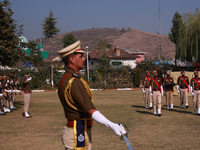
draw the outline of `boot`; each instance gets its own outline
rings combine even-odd
[[[157,111],[155,109],[154,111],[154,115],[156,116],[157,115]]]
[[[161,109],[158,109],[158,116],[161,116]]]
[[[27,118],[31,118],[32,117],[28,112],[24,112],[24,117]]]
[[[173,104],[171,104],[170,110],[173,110]]]

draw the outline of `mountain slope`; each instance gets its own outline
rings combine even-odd
[[[131,48],[141,50],[147,53],[146,57],[149,59],[154,59],[152,58],[158,57],[159,54],[166,59],[173,59],[175,55],[175,45],[169,40],[167,36],[161,35],[162,46],[162,50],[160,52],[159,35],[145,32],[138,30],[134,29],[130,29],[124,30],[112,28],[95,28],[93,29],[87,29],[78,31],[74,31],[69,33],[59,34],[61,35],[56,36],[52,42],[53,50],[53,55],[57,55],[57,51],[63,49],[63,45],[62,40],[65,35],[70,33],[74,35],[77,39],[82,41],[82,48],[84,48],[88,46],[90,51],[100,40],[106,39],[115,46]],[[43,39],[44,50],[50,50],[50,47],[49,42],[47,39]]]

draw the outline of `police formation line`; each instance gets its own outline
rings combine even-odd
[[[177,80],[177,84],[174,83],[174,79],[170,75],[170,71],[169,69],[166,73],[167,76],[163,79],[163,84],[160,77],[158,77],[158,73],[156,69],[153,72],[153,76],[150,76],[150,71],[148,70],[146,71],[146,75],[144,76],[142,84],[143,96],[145,103],[145,108],[149,108],[152,109],[153,107],[153,114],[157,116],[161,116],[162,113],[161,108],[161,104],[163,93],[163,88],[165,91],[166,103],[168,111],[169,110],[173,110],[173,96],[174,88],[173,88],[176,84],[178,92],[180,96],[180,106],[181,108],[185,108],[187,109],[189,107],[188,102],[188,95],[189,91],[191,91],[193,102],[194,114],[196,115],[200,115],[200,79],[198,76],[198,72],[197,68],[194,72],[194,78],[192,78],[189,83],[189,79],[185,74],[185,70],[181,70],[181,76],[179,76]]]
[[[6,115],[6,113],[9,113],[13,111],[18,109],[14,106],[15,104],[15,96],[20,95],[21,95],[21,89],[19,81],[20,80],[16,78],[15,79],[13,74],[8,75],[10,76],[4,75],[2,74],[0,77],[0,115]],[[27,118],[31,118],[32,117],[29,113],[28,110],[29,110],[31,91],[31,87],[29,83],[29,82],[32,78],[31,79],[30,75],[25,75],[25,79],[22,84],[23,89],[24,93],[23,97],[24,103],[24,112],[22,113],[23,117]]]

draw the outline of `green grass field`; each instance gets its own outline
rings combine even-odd
[[[96,108],[110,120],[114,122],[126,124],[130,131],[128,138],[134,150],[162,150],[160,149],[169,150],[200,150],[200,116],[193,115],[193,110],[192,97],[189,97],[189,109],[183,109],[179,108],[179,101],[176,95],[174,98],[174,110],[169,112],[166,108],[165,97],[162,98],[162,117],[153,116],[153,110],[145,109],[141,90],[137,91],[114,91],[93,91],[94,101]],[[42,93],[32,93],[32,101],[30,107],[30,112],[33,117],[29,119],[23,118],[21,114],[23,111],[23,101],[22,96],[15,96],[17,110],[4,116],[0,116],[0,150],[62,150],[63,148],[61,140],[61,132],[66,123],[63,110],[56,92],[44,92]],[[93,140],[92,143],[93,150],[127,150],[128,148],[124,140],[120,140],[113,131],[104,126],[94,122],[92,133]]]

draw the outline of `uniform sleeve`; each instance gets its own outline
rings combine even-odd
[[[85,112],[83,113],[87,113],[90,109],[95,109],[94,105],[93,104],[89,95],[88,95],[85,87],[81,81],[80,78],[75,78],[73,82],[72,83],[72,92],[71,90],[72,97],[74,101],[78,106],[79,107]]]

